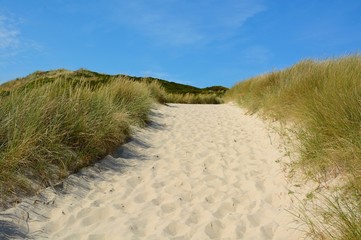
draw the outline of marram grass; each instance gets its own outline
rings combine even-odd
[[[30,75],[25,82],[20,80],[7,83],[2,88],[5,94],[0,94],[0,209],[8,207],[13,203],[19,201],[23,196],[32,195],[44,187],[58,183],[63,178],[103,157],[124,142],[130,134],[132,125],[144,125],[153,102],[164,103],[168,102],[189,103],[220,103],[220,98],[211,94],[168,94],[159,81],[135,81],[125,76],[104,77],[99,80],[96,73],[90,72],[92,79],[84,79],[84,75],[74,76],[72,72],[61,70],[47,73],[48,78],[38,80],[38,76],[44,76],[41,72]],[[73,76],[69,77],[70,72]]]
[[[318,224],[308,223],[313,237],[321,239],[361,239],[361,210],[360,206],[361,200],[361,55],[351,55],[344,57],[320,61],[306,60],[284,70],[262,75],[239,83],[228,91],[225,98],[239,103],[249,109],[250,112],[259,112],[282,121],[291,121],[299,127],[295,130],[300,158],[292,164],[295,169],[302,170],[308,178],[322,182],[341,175],[344,180],[342,189],[327,198],[322,198],[324,203],[317,208],[324,210],[314,213]],[[335,196],[341,193],[349,201],[341,201]],[[331,223],[338,223],[333,225],[332,230],[328,231]],[[324,218],[328,214],[333,217]]]
[[[130,124],[141,124],[145,121],[153,100],[152,94],[148,87],[145,83],[122,80],[115,81],[93,90],[85,84],[74,86],[65,81],[60,80],[27,90],[12,91],[8,96],[0,98],[0,190],[2,205],[20,196],[34,193],[38,188],[50,185],[55,183],[69,174],[83,167],[104,156],[125,141],[130,132]]]
[[[166,97],[166,102],[171,103],[175,103],[194,104],[219,104],[223,103],[223,101],[221,97],[216,94],[204,94],[206,93],[194,94],[190,93],[184,94],[176,94],[169,93]]]

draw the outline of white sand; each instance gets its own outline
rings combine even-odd
[[[47,197],[38,201],[28,200],[29,207],[22,207],[29,215],[21,213],[28,222],[29,235],[35,238],[64,239],[300,239],[302,233],[297,231],[291,215],[287,210],[292,207],[284,175],[277,161],[283,156],[278,149],[277,136],[270,133],[263,122],[255,117],[245,115],[243,110],[230,104],[220,105],[182,105],[172,104],[168,106],[160,106],[158,110],[153,111],[151,126],[136,132],[132,140],[120,148],[118,152],[76,175],[71,176],[59,189],[68,194],[55,194],[50,188],[42,194]]]

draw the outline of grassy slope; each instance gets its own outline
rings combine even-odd
[[[334,191],[328,196],[319,196],[324,204],[315,207],[312,213],[304,212],[303,220],[308,224],[311,236],[317,239],[361,239],[361,136],[361,55],[353,55],[346,57],[321,61],[306,60],[284,70],[263,75],[239,83],[228,91],[226,98],[236,101],[253,112],[260,111],[264,114],[282,121],[293,121],[299,129],[293,130],[296,134],[300,156],[299,160],[294,163],[293,167],[298,170],[302,170],[308,178],[322,183],[341,175],[346,180],[342,188]],[[316,216],[316,220],[310,220]]]
[[[0,208],[10,206],[11,202],[16,202],[20,197],[33,194],[39,189],[56,183],[69,174],[83,167],[104,156],[124,142],[130,132],[130,126],[136,124],[142,124],[146,119],[152,103],[155,97],[146,84],[122,79],[105,84],[94,89],[87,84],[82,84],[78,82],[76,86],[62,79],[30,88],[19,89],[12,91],[6,96],[0,97],[0,192],[1,196],[0,203]]]
[[[106,75],[82,69],[76,71],[60,70],[42,72],[38,71],[25,77],[0,85],[0,209],[5,208],[27,195],[32,195],[40,189],[47,186],[55,184],[68,175],[104,156],[125,141],[130,133],[130,126],[144,123],[153,101],[162,102],[211,103],[226,90],[221,87],[214,87],[204,90],[190,86],[174,83],[152,78],[141,78],[122,75]]]
[[[76,71],[70,71],[63,69],[57,69],[59,70],[45,71],[37,71],[23,78],[20,78],[0,85],[0,96],[4,96],[14,89],[33,88],[31,87],[50,83],[57,79],[61,78],[65,81],[69,81],[74,85],[85,82],[92,88],[96,88],[113,80],[118,78],[125,79],[136,82],[144,82],[149,83],[158,82],[165,91],[161,99],[157,99],[163,102],[174,103],[212,104],[218,104],[223,102],[222,97],[228,89],[221,86],[214,86],[201,89],[196,87],[163,80],[149,77],[144,78],[142,77],[136,77],[124,75],[110,75],[98,73],[83,69],[80,69]]]
[[[59,78],[60,77],[69,79],[73,78],[80,79],[90,82],[90,84],[94,85],[106,83],[114,79],[120,78],[135,81],[142,82],[140,81],[152,82],[156,81],[160,83],[167,93],[176,94],[213,94],[222,95],[229,89],[221,86],[215,86],[204,88],[198,88],[193,86],[171,82],[165,80],[149,77],[137,77],[124,75],[120,74],[116,75],[111,75],[99,73],[91,71],[84,69],[80,69],[76,71],[71,71],[63,69],[57,69],[59,70],[43,71],[38,71],[31,74],[23,78],[19,78],[15,80],[0,85],[0,91],[8,91],[15,88],[23,87],[30,84],[35,84],[35,82],[42,82],[47,83]]]

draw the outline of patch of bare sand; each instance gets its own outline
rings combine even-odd
[[[17,207],[6,212],[21,216],[23,227],[30,237],[56,239],[299,239],[302,233],[297,231],[291,215],[288,211],[293,206],[289,196],[285,179],[280,165],[275,162],[283,156],[277,148],[277,136],[270,134],[263,122],[255,117],[246,115],[242,109],[228,104],[220,105],[188,105],[170,104],[153,111],[150,126],[135,133],[131,141],[127,143],[116,152],[95,165],[72,176],[56,189],[47,189],[39,200],[33,198],[22,203]]]

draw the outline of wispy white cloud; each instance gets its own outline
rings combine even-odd
[[[211,20],[211,24],[214,28],[229,29],[233,30],[240,27],[245,24],[247,20],[259,13],[266,10],[266,7],[257,1],[246,0],[242,1],[236,0],[227,0],[223,1],[204,1],[208,4],[204,5],[208,7],[205,7],[213,10],[207,12],[211,15],[209,15],[208,19],[203,19],[207,21]]]
[[[171,0],[172,1],[158,0],[149,1],[143,0],[136,1],[124,1],[117,7],[116,20],[127,27],[132,28],[158,42],[164,44],[175,46],[186,45],[198,43],[210,42],[217,39],[226,37],[236,33],[238,29],[244,25],[248,19],[265,10],[264,6],[256,1],[252,0],[217,0],[211,1],[207,0],[193,1]]]
[[[251,46],[246,48],[242,51],[241,51],[240,55],[242,63],[251,64],[260,64],[258,65],[266,64],[268,63],[270,58],[271,58],[271,53],[267,48],[263,46],[255,45],[256,46]]]
[[[0,16],[0,50],[17,48],[19,45],[19,37],[20,33],[18,29],[15,26],[14,22],[10,19],[4,16]]]
[[[42,48],[41,45],[32,40],[23,38],[21,35],[21,32],[19,26],[22,22],[20,20],[13,17],[8,17],[10,16],[0,14],[0,60],[8,60],[12,57],[17,56],[22,53],[26,52],[30,50],[34,50],[40,52]]]

